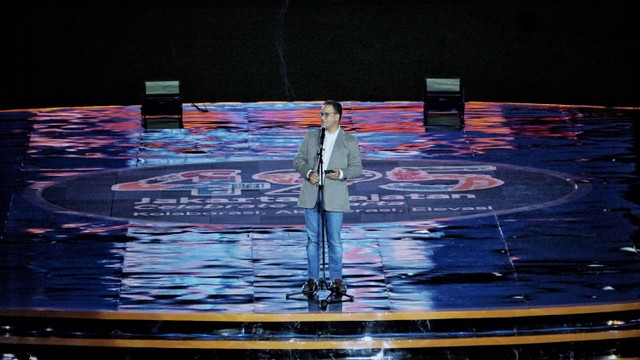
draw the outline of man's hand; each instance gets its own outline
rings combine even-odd
[[[338,169],[334,169],[330,170],[327,170],[325,171],[326,175],[326,177],[333,180],[337,180],[339,178],[340,172]]]
[[[313,184],[318,184],[320,179],[316,171],[311,171],[309,175],[309,181]]]

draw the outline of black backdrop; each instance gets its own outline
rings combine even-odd
[[[235,0],[23,1],[1,11],[2,50],[0,108],[96,105],[139,105],[143,80],[176,79],[183,81],[185,102],[250,101],[298,101],[327,99],[371,101],[384,100],[422,100],[424,76],[460,76],[465,80],[467,101],[501,101],[598,105],[639,106],[637,84],[640,79],[636,15],[632,1],[462,0],[324,0],[258,1]]]

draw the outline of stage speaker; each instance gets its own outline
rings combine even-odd
[[[464,86],[461,78],[433,78],[425,77],[425,84],[423,101],[424,117],[424,121],[425,125],[429,125],[432,114],[445,115],[453,113],[457,115],[457,123],[451,126],[461,126],[464,122],[465,99],[464,94]]]
[[[142,95],[141,116],[142,114],[142,124],[144,128],[183,128],[183,102],[182,85],[179,80],[163,80],[161,81],[144,81]]]

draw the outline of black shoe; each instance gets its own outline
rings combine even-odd
[[[330,290],[338,294],[346,294],[347,292],[347,287],[341,279],[335,279],[332,283]]]
[[[316,281],[313,279],[308,279],[306,283],[303,285],[302,289],[302,293],[305,295],[311,295],[315,293],[317,291],[318,287]]]

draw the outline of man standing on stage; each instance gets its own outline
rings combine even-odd
[[[324,234],[328,248],[328,265],[331,282],[330,289],[338,294],[346,294],[347,288],[342,279],[342,261],[343,251],[341,233],[344,212],[350,209],[347,180],[358,177],[363,171],[358,141],[354,136],[346,133],[340,126],[342,115],[342,105],[338,102],[329,100],[324,103],[320,113],[322,124],[320,129],[309,130],[299,148],[293,166],[304,179],[302,185],[298,205],[305,209],[305,219],[307,238],[308,279],[302,290],[303,294],[310,295],[318,290],[318,282],[326,279],[320,279],[320,269],[323,249],[322,236],[323,238],[322,224],[324,224]]]

